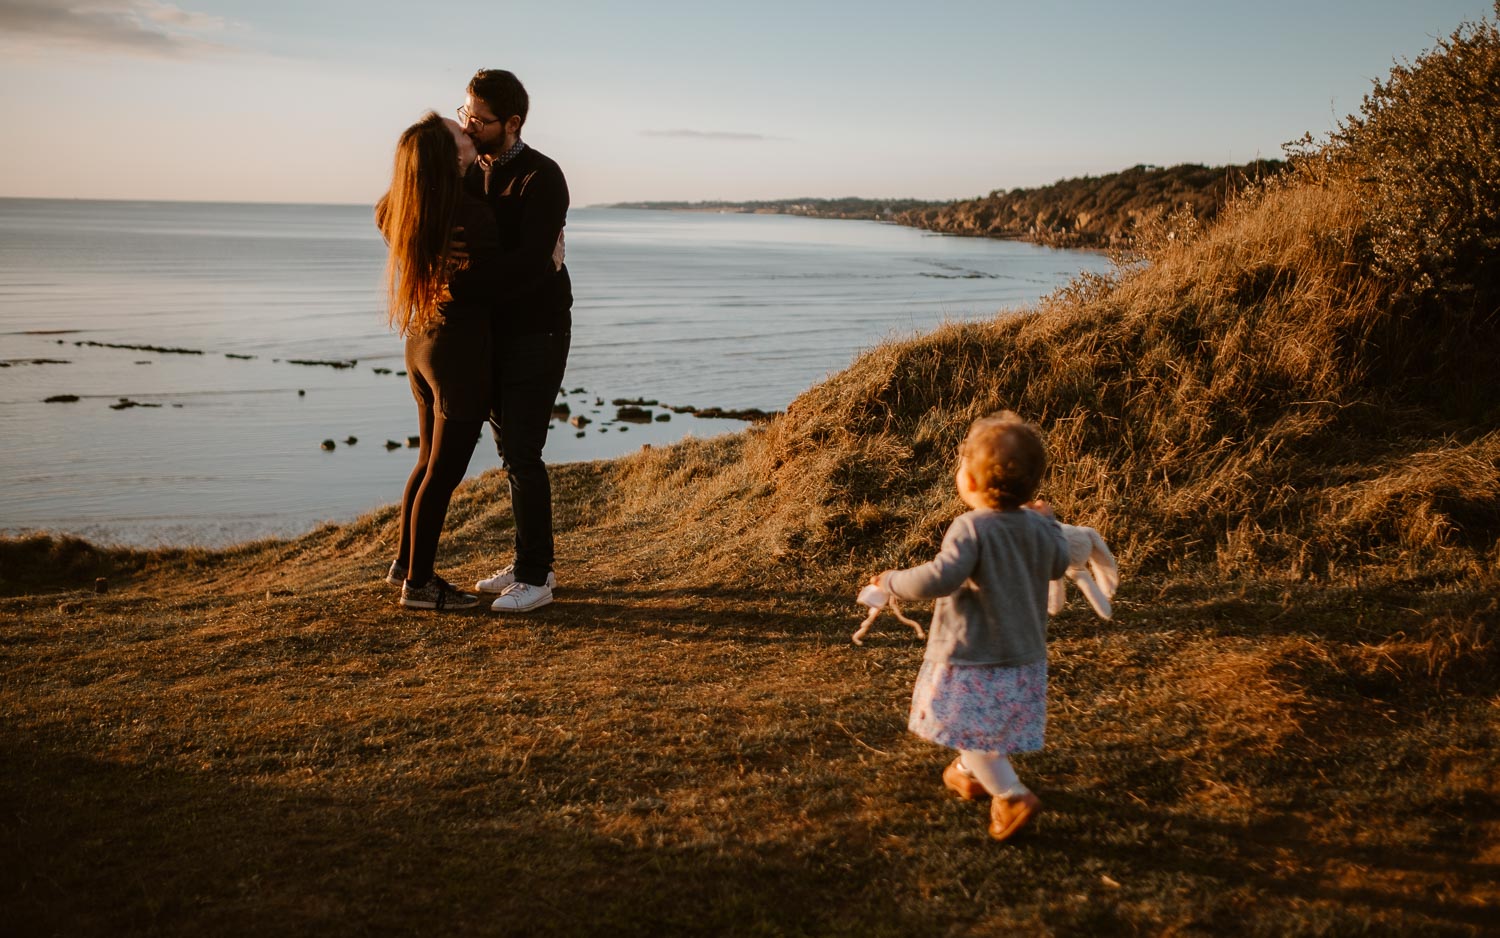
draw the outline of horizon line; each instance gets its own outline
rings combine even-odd
[[[73,196],[37,196],[0,194],[0,201],[46,201],[177,204],[200,205],[251,205],[329,207],[373,207],[376,202],[337,202],[270,200],[169,198]],[[792,197],[735,199],[719,198],[697,199],[631,199],[592,203],[570,207],[577,209],[608,209],[652,203],[668,203],[685,205],[708,204],[739,205],[807,201],[837,201],[851,199],[875,202],[890,201],[953,202],[982,197],[966,196],[944,199],[920,199],[910,196],[803,196]]]

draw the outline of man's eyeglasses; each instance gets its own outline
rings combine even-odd
[[[498,118],[486,120],[473,115],[466,106],[462,106],[457,109],[457,114],[460,119],[461,124],[466,128],[476,124],[482,129],[490,124],[502,122],[502,119]]]

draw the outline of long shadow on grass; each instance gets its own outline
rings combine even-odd
[[[889,875],[873,851],[848,851],[831,865],[826,858],[778,855],[729,842],[718,848],[638,848],[524,808],[514,793],[452,792],[370,784],[340,791],[322,783],[299,787],[226,781],[209,774],[120,763],[68,751],[67,746],[0,739],[0,902],[12,934],[568,934],[818,934],[853,925],[868,934],[914,934],[931,924],[913,920],[884,896],[858,887]]]
[[[1305,823],[1289,816],[1250,827],[1132,806],[1076,793],[1054,792],[1048,795],[1048,826],[1033,840],[1034,848],[1059,851],[1078,863],[1096,860],[1102,868],[1185,879],[1207,877],[1231,887],[1248,886],[1262,894],[1420,915],[1452,927],[1494,925],[1494,911],[1474,904],[1433,898],[1434,889],[1419,889],[1409,882],[1406,894],[1333,885],[1299,871],[1312,861],[1323,867],[1323,878],[1339,874],[1329,866],[1377,871],[1376,881],[1411,875],[1427,882],[1441,881],[1450,886],[1462,879],[1467,891],[1500,878],[1500,864],[1461,859],[1459,849],[1441,853],[1431,849],[1386,848],[1331,842],[1325,833],[1313,833]],[[1494,820],[1500,813],[1493,803],[1480,813]]]
[[[859,619],[851,612],[823,614],[808,609],[833,605],[826,596],[815,594],[777,594],[721,588],[570,590],[559,590],[554,608],[541,612],[540,620],[567,618],[573,622],[672,639],[698,636],[749,644],[817,643],[841,636],[844,641],[854,630]]]
[[[1377,641],[1421,623],[1426,616],[1443,613],[1481,618],[1494,616],[1493,595],[1482,585],[1470,584],[1460,590],[1440,591],[1435,584],[1415,578],[1403,583],[1371,586],[1300,585],[1287,589],[1254,584],[1213,588],[1197,584],[1176,584],[1163,588],[1158,595],[1137,607],[1156,625],[1190,626],[1203,635],[1259,638],[1268,635],[1308,636],[1349,641]],[[1119,598],[1131,599],[1131,590],[1123,587]],[[1127,612],[1125,622],[1136,617]]]

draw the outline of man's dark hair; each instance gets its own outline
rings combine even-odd
[[[506,120],[513,115],[519,116],[521,123],[525,122],[528,112],[529,100],[526,90],[514,73],[499,69],[481,69],[475,73],[466,90],[487,105],[498,119]]]

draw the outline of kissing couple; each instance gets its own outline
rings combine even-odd
[[[469,610],[493,593],[492,611],[519,614],[550,604],[556,584],[550,484],[542,453],[570,347],[572,291],[562,245],[570,194],[560,167],[520,139],[529,104],[525,88],[511,71],[484,69],[473,75],[455,121],[430,112],[402,133],[397,143],[390,188],[376,206],[376,222],[389,247],[385,283],[391,325],[405,338],[405,363],[418,414],[420,447],[401,499],[400,544],[385,581],[401,587],[400,604],[410,609]],[[453,587],[433,569],[451,495],[462,480],[484,423],[488,422],[508,478],[515,532],[513,559],[468,592]]]

